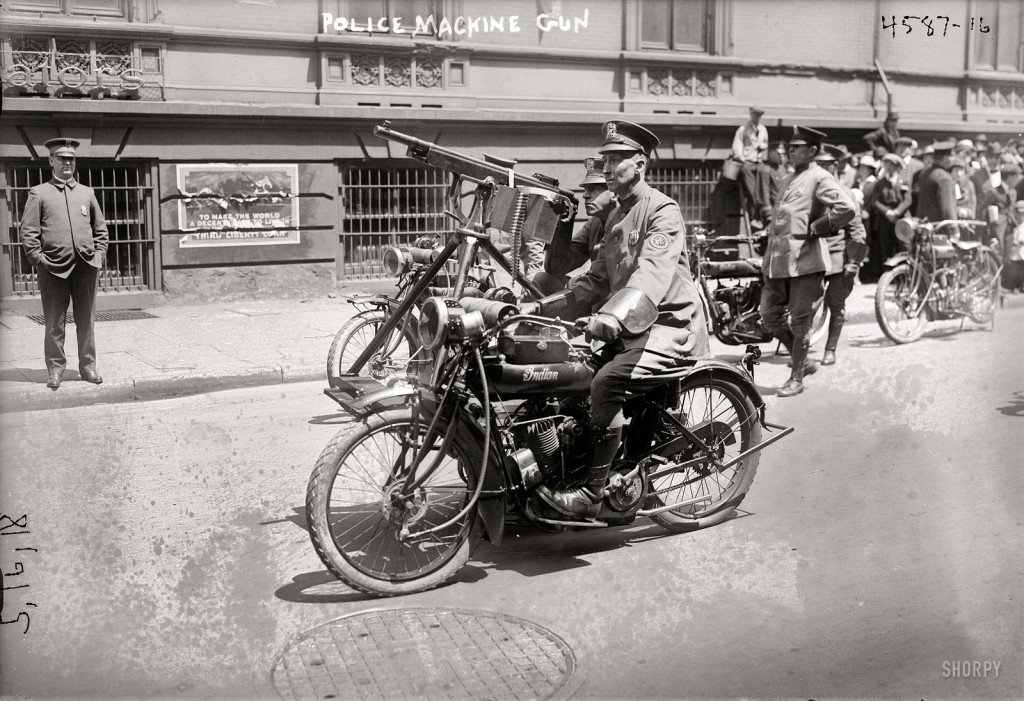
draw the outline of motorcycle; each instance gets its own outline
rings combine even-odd
[[[775,337],[763,327],[760,311],[760,301],[763,288],[762,256],[758,253],[763,249],[765,237],[741,236],[715,236],[713,232],[701,227],[695,227],[690,237],[690,258],[691,272],[700,290],[709,332],[726,345],[740,345],[746,343],[768,343]],[[827,334],[829,309],[822,303],[812,321],[811,344],[818,342]]]
[[[876,318],[885,336],[897,344],[911,343],[922,337],[930,321],[961,319],[961,329],[965,318],[980,324],[990,323],[994,326],[994,315],[999,299],[999,282],[1002,265],[998,241],[993,239],[991,248],[978,241],[962,241],[959,236],[960,226],[972,232],[985,223],[977,220],[948,220],[932,223],[917,219],[903,218],[896,223],[895,231],[897,238],[908,248],[884,262],[886,267],[877,284],[874,303]]]

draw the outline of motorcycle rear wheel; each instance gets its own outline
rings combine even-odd
[[[434,533],[425,532],[458,516],[470,499],[480,466],[474,456],[480,453],[461,434],[456,436],[438,468],[405,502],[395,499],[411,465],[411,451],[402,447],[421,438],[426,428],[423,417],[415,428],[409,410],[387,411],[367,419],[357,431],[343,430],[334,436],[319,456],[307,486],[306,513],[313,547],[330,572],[350,586],[367,594],[384,597],[408,594],[438,587],[455,574],[466,562],[483,535],[483,526],[475,506],[448,526]],[[419,470],[428,467],[435,456],[440,440],[419,465]],[[401,539],[402,528],[407,528],[410,534]]]
[[[710,460],[680,472],[669,474],[652,482],[645,507],[650,508],[700,497],[708,497],[704,501],[649,516],[654,522],[673,532],[687,532],[718,524],[730,516],[746,496],[756,473],[760,456],[759,452],[748,456],[732,467],[720,469]],[[734,383],[716,378],[712,381],[705,376],[688,378],[682,383],[679,406],[681,422],[713,449],[718,460],[724,464],[761,441],[761,429],[756,408],[747,393]]]
[[[335,335],[329,350],[327,361],[327,376],[329,382],[342,375],[347,374],[354,362],[368,346],[387,318],[383,310],[372,310],[360,313],[344,324]],[[359,371],[358,376],[372,377],[383,382],[396,378],[404,378],[412,358],[417,356],[418,344],[411,331],[399,325],[388,336]]]
[[[877,283],[874,306],[876,319],[885,336],[896,344],[906,344],[920,339],[926,330],[928,322],[925,306],[921,306],[922,292],[919,285],[912,285],[912,269],[906,265],[899,265],[882,273]]]
[[[969,271],[969,284],[975,288],[970,303],[969,316],[972,321],[979,324],[989,323],[993,319],[999,300],[999,276],[1000,264],[994,251],[986,247],[982,247],[978,252],[977,258],[972,261]]]

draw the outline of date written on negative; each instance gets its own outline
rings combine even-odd
[[[962,22],[951,22],[951,18],[947,16],[903,16],[901,22],[897,22],[897,15],[881,15],[882,31],[891,29],[893,39],[897,34],[899,28],[903,36],[909,35],[915,30],[924,31],[926,36],[940,36],[946,36],[948,31],[962,29],[966,31],[977,31],[981,33],[989,33],[991,29],[990,25],[985,24],[984,17],[970,18]]]

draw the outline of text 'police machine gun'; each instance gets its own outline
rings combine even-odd
[[[407,156],[452,174],[452,181],[447,192],[445,213],[459,222],[455,232],[436,256],[417,284],[394,311],[346,373],[355,376],[381,344],[386,340],[454,254],[458,252],[457,272],[452,297],[458,299],[469,292],[466,288],[467,275],[482,251],[522,286],[526,298],[539,299],[542,295],[520,268],[520,252],[524,240],[537,240],[548,244],[557,235],[570,235],[577,209],[576,196],[570,191],[560,188],[556,179],[539,174],[528,176],[515,172],[512,162],[487,155],[481,160],[391,129],[386,120],[382,125],[374,127],[374,135],[408,147]],[[490,240],[488,229],[501,230],[511,237],[510,259]],[[472,204],[468,211],[463,210],[463,192],[467,185],[473,185]]]

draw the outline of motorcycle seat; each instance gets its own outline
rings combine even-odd
[[[712,278],[723,277],[735,277],[758,276],[762,274],[762,258],[745,258],[740,260],[730,261],[703,261],[702,264],[705,275]]]
[[[959,239],[951,239],[950,242],[955,247],[962,251],[966,251],[973,250],[983,245],[981,241],[962,241]]]

